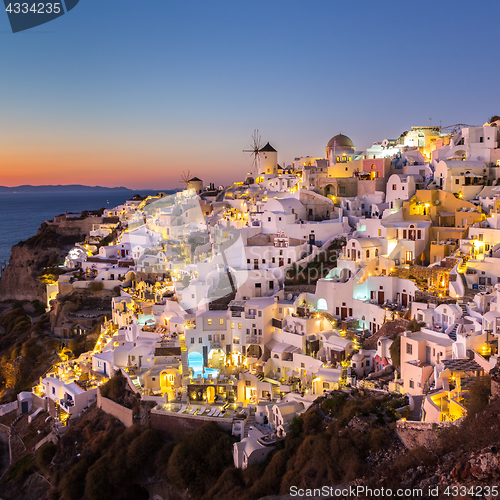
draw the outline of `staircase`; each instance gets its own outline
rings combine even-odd
[[[461,309],[463,313],[463,317],[464,316],[468,314],[467,307],[464,303],[457,303],[457,304]]]
[[[459,275],[461,279],[465,289],[466,291],[468,288],[468,284],[464,273],[459,273]]]
[[[142,388],[140,383],[138,377],[135,377],[130,379],[134,386],[139,392],[140,393],[142,392]]]
[[[180,334],[179,337],[181,352],[182,379],[181,398],[181,403],[188,403],[188,393],[187,388],[190,380],[189,373],[188,358],[187,347],[184,334]]]
[[[453,328],[448,334],[449,338],[454,341],[458,340],[457,339],[457,334],[458,324],[455,324]]]
[[[245,419],[243,434],[242,438],[248,437],[248,432],[251,425],[255,424],[255,412],[251,409],[250,408],[250,413],[246,420]]]
[[[264,377],[263,373],[260,372],[256,374],[257,379],[262,382],[264,379]]]
[[[272,399],[280,400],[279,399],[281,398],[280,388],[279,390],[279,385],[272,384]]]

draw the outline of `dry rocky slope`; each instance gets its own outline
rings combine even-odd
[[[46,297],[46,286],[38,279],[40,274],[44,269],[60,264],[71,247],[78,241],[82,241],[92,228],[93,224],[102,223],[104,219],[100,217],[88,217],[81,220],[63,220],[56,223],[42,223],[36,235],[12,247],[9,263],[0,280],[0,301],[11,300],[39,300],[45,303]]]

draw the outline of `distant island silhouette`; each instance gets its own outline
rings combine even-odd
[[[12,187],[0,186],[0,193],[24,193],[47,192],[93,192],[97,191],[112,192],[124,191],[128,192],[139,191],[137,190],[133,190],[122,186],[118,187],[89,186],[76,184],[69,185],[39,185],[35,186],[31,185],[24,185]]]

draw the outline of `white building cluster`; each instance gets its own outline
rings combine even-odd
[[[120,295],[112,299],[112,318],[103,328],[99,344],[87,359],[91,372],[103,378],[120,369],[134,389],[142,395],[167,397],[153,412],[240,421],[232,430],[243,438],[235,448],[235,465],[244,467],[264,458],[275,437],[286,434],[288,421],[319,396],[349,384],[370,384],[411,395],[423,420],[438,421],[457,418],[467,411],[467,388],[476,376],[487,372],[496,364],[500,311],[500,226],[498,213],[500,205],[498,122],[478,127],[463,127],[446,134],[438,127],[414,127],[396,139],[386,139],[358,152],[349,137],[339,134],[327,143],[325,158],[302,156],[287,168],[278,166],[278,153],[269,143],[259,151],[259,174],[221,189],[204,188],[201,180],[193,177],[181,193],[131,200],[107,212],[119,222],[94,228],[87,243],[68,255],[67,266],[78,268],[62,275],[52,295],[99,282],[108,290],[120,286]],[[390,347],[397,338],[394,321],[407,319],[416,327],[400,336],[400,366],[395,370],[385,369],[393,364]],[[217,415],[207,408],[211,405],[223,405]]]

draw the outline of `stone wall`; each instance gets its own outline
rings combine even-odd
[[[193,432],[207,422],[214,422],[222,430],[228,432],[232,430],[232,419],[227,419],[215,417],[192,416],[185,414],[181,415],[153,409],[150,414],[151,420],[151,428],[162,431],[169,439],[177,439]]]
[[[431,449],[438,438],[440,431],[453,425],[459,425],[462,419],[459,419],[453,422],[443,422],[435,423],[431,422],[409,421],[397,421],[396,433],[406,448],[411,449],[421,446]]]
[[[133,411],[113,401],[108,399],[101,396],[100,390],[98,390],[97,397],[97,406],[107,413],[113,416],[125,425],[127,428],[133,426]]]

